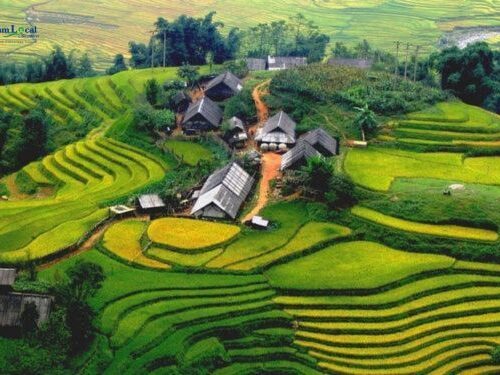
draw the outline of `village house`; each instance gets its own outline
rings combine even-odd
[[[236,148],[242,148],[245,144],[248,139],[248,136],[244,124],[242,120],[235,116],[231,118],[231,119],[227,121],[228,128],[224,134],[224,138],[231,147]]]
[[[320,156],[329,157],[339,155],[339,139],[331,136],[327,132],[320,128],[318,128],[305,134],[299,138],[295,147],[283,155],[280,169],[283,170],[291,168],[296,168],[306,163],[309,158]]]
[[[230,164],[214,172],[207,180],[203,186],[195,203],[192,209],[191,214],[197,217],[221,219],[235,219],[241,206],[246,199],[254,183],[254,179],[236,162],[231,162]]]
[[[184,91],[180,91],[173,97],[174,107],[175,111],[179,113],[185,113],[192,101],[191,97]]]
[[[307,65],[307,58],[303,57],[293,57],[289,56],[285,57],[276,57],[268,56],[267,61],[267,70],[272,71],[289,69],[301,66]]]
[[[221,101],[229,98],[239,93],[243,88],[243,84],[241,80],[233,74],[228,71],[224,73],[219,75],[207,83],[205,90],[205,95],[213,100],[217,101]]]
[[[207,97],[203,97],[203,98],[194,103],[190,104],[182,122],[182,127],[185,134],[194,134],[206,131],[214,130],[219,128],[223,118],[223,113],[219,106]]]
[[[161,213],[165,211],[166,205],[159,195],[155,194],[147,194],[139,196],[138,201],[138,212],[143,214],[156,215]]]
[[[36,307],[39,316],[37,322],[38,326],[44,323],[48,320],[50,314],[53,296],[25,293],[14,293],[12,287],[16,277],[16,269],[6,269],[0,268],[0,334],[11,334],[20,328],[21,324],[21,317],[25,308],[29,303],[33,303]]]
[[[343,58],[342,58],[331,58],[328,60],[328,64],[331,65],[343,66],[352,67],[363,69],[371,69],[372,65],[373,65],[373,61],[368,59]]]
[[[263,127],[258,130],[254,139],[259,143],[262,150],[274,150],[278,149],[285,150],[296,142],[295,135],[296,124],[285,112],[281,111],[276,114],[267,120]]]
[[[267,69],[267,61],[266,59],[256,58],[246,58],[245,60],[249,71],[263,71]]]

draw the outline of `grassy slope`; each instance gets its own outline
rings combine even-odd
[[[194,166],[199,162],[203,160],[212,160],[213,156],[210,150],[202,145],[198,143],[186,141],[173,140],[169,140],[165,142],[165,147],[172,153],[184,162],[189,165]]]
[[[70,29],[63,23],[40,22],[36,24],[44,32],[37,43],[21,48],[13,57],[22,59],[26,54],[44,53],[55,43],[62,45],[67,50],[76,49],[89,51],[97,60],[100,69],[110,63],[115,53],[127,53],[127,45],[130,40],[145,41],[148,36],[147,32],[158,16],[170,18],[183,14],[201,16],[211,11],[217,11],[217,18],[226,25],[225,31],[234,26],[245,28],[256,25],[261,22],[283,19],[300,12],[313,21],[335,41],[353,42],[368,37],[378,46],[393,49],[394,34],[401,40],[433,48],[442,31],[458,26],[496,25],[495,10],[499,5],[497,0],[466,1],[459,4],[453,1],[445,1],[438,3],[428,0],[397,1],[393,0],[366,0],[362,2],[351,0],[336,1],[276,0],[271,1],[261,0],[247,2],[240,0],[226,0],[215,2],[200,1],[188,2],[177,1],[166,3],[156,0],[146,2],[113,0],[95,4],[90,9],[84,0],[55,0],[36,7],[40,11],[58,12],[92,16],[92,32],[88,32],[90,26],[86,23],[74,24]],[[34,3],[24,0],[14,0],[0,11],[2,18],[11,22],[22,23],[24,18],[23,9]],[[19,46],[5,45],[0,47],[0,52],[7,52]]]

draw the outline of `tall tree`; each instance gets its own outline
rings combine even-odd
[[[93,68],[92,61],[89,56],[88,53],[84,53],[80,58],[78,62],[77,73],[78,77],[90,77],[96,75],[96,73],[94,69]]]
[[[45,63],[46,69],[44,80],[49,81],[62,79],[73,78],[74,76],[71,65],[66,56],[62,50],[60,46],[56,46],[46,59]]]
[[[362,107],[357,107],[355,108],[358,112],[354,120],[355,125],[359,128],[362,136],[362,140],[366,142],[366,134],[373,132],[377,128],[378,124],[376,119],[375,114],[369,107],[367,103]]]
[[[106,73],[110,75],[116,74],[116,73],[127,70],[127,68],[124,57],[122,54],[118,54],[114,56],[113,65],[108,69]]]

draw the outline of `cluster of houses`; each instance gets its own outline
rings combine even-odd
[[[27,293],[17,293],[13,291],[13,287],[16,277],[16,270],[11,268],[0,268],[0,333],[8,335],[14,335],[19,332],[21,325],[21,317],[27,305],[31,303],[35,305],[38,315],[37,323],[39,326],[48,320],[53,300],[53,296]]]

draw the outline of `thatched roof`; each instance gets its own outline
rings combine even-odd
[[[7,268],[0,268],[0,287],[3,286],[12,286],[15,281],[16,275],[16,271],[15,269]]]
[[[258,132],[254,140],[261,142],[266,143],[280,143],[291,144],[295,143],[295,132],[296,124],[285,112],[281,111],[275,115],[268,119],[264,126]]]
[[[39,325],[47,321],[50,313],[53,297],[45,295],[28,294],[20,293],[11,293],[4,295],[0,295],[0,327],[16,327],[20,326],[20,319],[26,305],[31,302],[35,304],[39,315],[38,324]]]
[[[219,126],[223,116],[223,112],[215,102],[204,96],[203,98],[194,103],[190,104],[188,108],[184,117],[183,124],[187,123],[191,119],[198,114],[199,114],[214,127],[218,127]]]
[[[207,180],[201,190],[199,197],[194,206],[191,213],[195,214],[211,204],[215,205],[233,219],[236,218],[239,209],[248,195],[255,180],[242,168],[235,161],[214,172]]]

